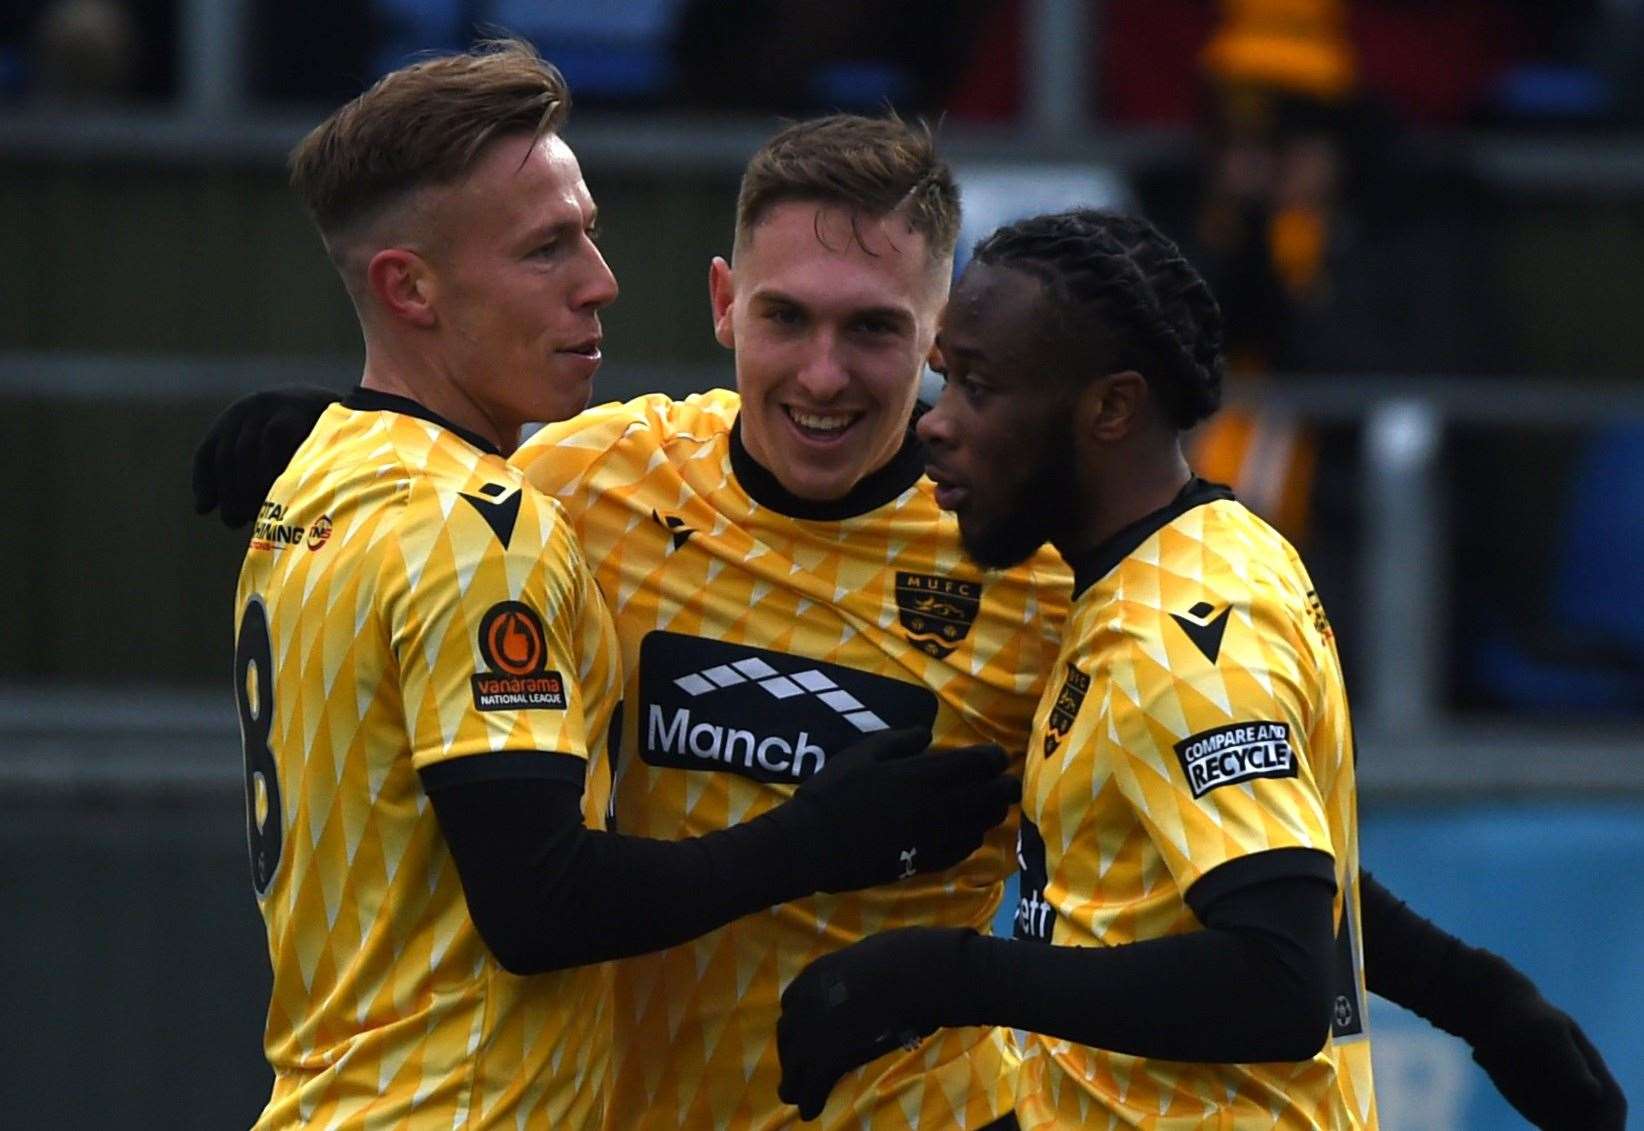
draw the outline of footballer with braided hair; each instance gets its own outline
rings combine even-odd
[[[1023,1129],[1082,1126],[1340,1128],[1376,1127],[1359,937],[1357,835],[1351,731],[1336,650],[1301,563],[1283,539],[1224,489],[1194,477],[1178,437],[1218,405],[1220,313],[1201,278],[1157,229],[1136,219],[1083,209],[1022,220],[985,239],[953,291],[937,340],[947,387],[919,424],[940,505],[957,513],[965,549],[982,566],[1008,567],[1050,542],[1074,570],[1074,595],[1057,660],[1034,717],[1024,777],[1015,942],[938,927],[886,932],[815,962],[788,987],[779,1032],[785,1096],[805,1110],[849,1058],[945,1025],[1006,1025],[1029,1033],[1015,1113]]]
[[[1183,455],[1180,434],[1215,411],[1221,392],[1221,312],[1204,281],[1171,241],[1143,219],[1084,209],[1021,220],[984,239],[953,291],[936,340],[947,386],[918,426],[941,507],[956,512],[965,551],[982,566],[1010,568],[1051,544],[1074,571],[1073,596],[1058,655],[1032,721],[1023,785],[1015,941],[937,926],[883,932],[813,962],[787,988],[778,1032],[783,1096],[809,1116],[844,1070],[944,1026],[997,1025],[1027,1032],[1015,1113],[1023,1131],[1079,1127],[1351,1129],[1375,1128],[1360,905],[1384,923],[1416,925],[1487,975],[1507,964],[1437,932],[1359,874],[1353,737],[1335,640],[1304,566],[1283,538],[1223,488],[1196,478]],[[1622,1126],[1625,1104],[1594,1050],[1587,1059],[1603,1111],[1573,1124],[1574,1088],[1560,1118],[1498,1074],[1504,1042],[1472,1031],[1476,1055],[1512,1099],[1544,1126]],[[1423,966],[1435,952],[1417,931],[1378,925],[1391,967]]]

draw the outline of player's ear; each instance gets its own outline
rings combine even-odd
[[[1121,370],[1090,381],[1080,393],[1075,408],[1075,425],[1080,435],[1096,443],[1110,445],[1120,442],[1141,425],[1145,415],[1149,390],[1145,377],[1133,370]]]
[[[711,262],[709,276],[710,302],[716,340],[724,347],[734,349],[735,345],[731,310],[734,300],[734,277],[732,268],[723,257],[715,256]]]
[[[421,256],[405,248],[388,248],[377,252],[367,265],[366,275],[369,291],[391,316],[420,327],[431,327],[436,321],[434,302],[436,286],[431,267]]]

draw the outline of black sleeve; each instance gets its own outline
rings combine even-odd
[[[1003,1025],[1140,1057],[1199,1062],[1253,1062],[1308,1059],[1320,1050],[1329,1032],[1332,1003],[1332,901],[1335,887],[1328,854],[1291,848],[1261,853],[1227,863],[1207,874],[1187,897],[1204,930],[1110,948],[1056,946],[977,936],[966,939],[957,1008],[964,1016],[950,1023]]]
[[[537,973],[653,951],[685,941],[751,912],[809,893],[788,865],[792,855],[785,831],[766,816],[700,837],[674,842],[587,830],[581,818],[582,761],[565,755],[500,753],[456,760],[425,769],[421,777],[459,873],[471,916],[483,940],[505,970],[518,974]]]
[[[1466,945],[1409,908],[1366,871],[1361,871],[1361,898],[1366,982],[1370,991],[1417,1014],[1447,1032],[1459,1035],[1469,1028],[1464,1010],[1451,1008],[1453,996],[1446,993],[1446,971],[1461,961]],[[1477,1003],[1463,1002],[1464,1007],[1473,1008]]]
[[[1460,941],[1410,909],[1366,871],[1361,871],[1360,884],[1366,981],[1370,991],[1425,1017],[1424,1003],[1429,1002],[1449,950],[1460,945]]]

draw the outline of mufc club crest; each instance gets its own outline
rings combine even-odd
[[[1079,671],[1072,663],[1068,663],[1066,677],[1047,720],[1043,744],[1044,754],[1048,757],[1055,751],[1071,730],[1091,683],[1091,677]]]
[[[969,632],[978,613],[982,591],[981,583],[910,572],[897,571],[895,593],[900,622],[911,644],[937,659],[945,658],[961,644]]]

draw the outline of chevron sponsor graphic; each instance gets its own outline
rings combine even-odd
[[[641,643],[638,735],[642,759],[653,766],[727,772],[766,782],[799,782],[821,769],[830,755],[879,730],[933,725],[937,709],[936,697],[925,687],[806,657],[656,630]]]

